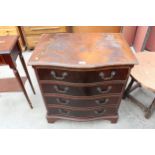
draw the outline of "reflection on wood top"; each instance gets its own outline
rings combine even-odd
[[[117,33],[59,33],[55,34],[43,34],[33,53],[30,59],[29,64],[30,65],[37,66],[41,65],[46,66],[53,66],[81,68],[93,68],[106,66],[123,65],[130,65],[137,64],[137,61],[129,46],[128,45],[121,34]]]
[[[10,52],[14,46],[17,41],[18,37],[19,36],[0,36],[0,54],[6,54]]]
[[[138,58],[139,65],[134,66],[134,67],[131,71],[131,75],[137,80],[145,87],[149,89],[150,89],[155,92],[155,52],[140,52],[136,54],[137,60]]]

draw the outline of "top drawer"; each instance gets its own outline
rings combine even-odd
[[[47,33],[53,33],[62,32],[66,32],[67,31],[65,26],[26,26],[24,27],[23,27],[25,34],[30,35],[35,35]]]
[[[67,70],[47,69],[43,69],[39,68],[41,69],[37,69],[39,78],[41,80],[54,80],[70,82],[77,83],[85,83],[100,82],[104,81],[119,80],[125,80],[127,77],[129,68],[122,68],[104,69],[100,70],[86,71],[71,71]]]

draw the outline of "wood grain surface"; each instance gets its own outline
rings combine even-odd
[[[121,34],[117,33],[61,33],[57,34],[48,34],[42,35],[42,36],[33,53],[31,58],[29,62],[30,65],[39,65],[46,66],[48,65],[64,67],[79,68],[87,68],[91,67],[92,68],[108,66],[126,65],[130,65],[137,64],[137,61],[129,46]]]
[[[18,39],[18,36],[0,36],[0,54],[5,54],[11,52],[11,51],[14,47]]]

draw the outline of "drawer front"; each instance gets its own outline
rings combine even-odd
[[[120,104],[118,103],[120,98],[119,96],[109,97],[105,97],[93,99],[72,99],[68,97],[69,98],[65,98],[56,96],[55,97],[53,96],[47,97],[49,96],[45,96],[45,101],[48,106],[63,106],[76,107],[74,108],[78,107],[89,108],[89,107],[106,106],[112,106]]]
[[[66,32],[67,30],[65,26],[26,26],[28,27],[23,27],[24,31],[26,35],[37,35],[47,33],[55,33],[62,32]]]
[[[57,84],[42,84],[42,87],[43,93],[51,93],[62,94],[78,96],[88,96],[106,94],[112,94],[119,93],[119,95],[122,91],[123,85],[125,84],[121,84],[117,83],[119,84],[106,84],[95,86],[88,87],[88,86],[85,87],[69,86]]]
[[[65,70],[47,69],[38,69],[38,73],[40,81],[41,80],[54,80],[70,82],[77,83],[86,83],[99,82],[103,81],[120,80],[125,80],[127,77],[129,68],[114,69],[116,68],[113,69],[106,69],[98,71],[71,71]]]
[[[3,64],[5,64],[5,62],[2,56],[0,56],[0,65]]]
[[[16,27],[12,26],[0,26],[0,36],[11,35],[17,35],[18,33]]]
[[[30,36],[26,37],[26,40],[28,48],[31,49],[35,47],[38,42],[40,38],[40,36],[38,35],[36,36]]]
[[[107,108],[103,108],[92,110],[83,111],[77,110],[72,110],[60,108],[52,108],[48,110],[48,115],[61,116],[72,117],[87,118],[92,118],[105,116],[118,114],[117,113],[117,109],[115,108],[105,107]]]

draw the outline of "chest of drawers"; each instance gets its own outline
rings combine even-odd
[[[118,116],[118,110],[127,80],[131,69],[137,62],[135,57],[128,46],[128,45],[124,40],[121,34],[88,33],[76,33],[68,33],[64,34],[60,33],[58,34],[46,34],[42,36],[29,61],[29,64],[33,66],[38,80],[45,104],[47,111],[47,119],[49,123],[53,123],[58,119],[67,119],[81,121],[85,121],[99,119],[104,119],[109,120],[113,123],[117,122]]]

